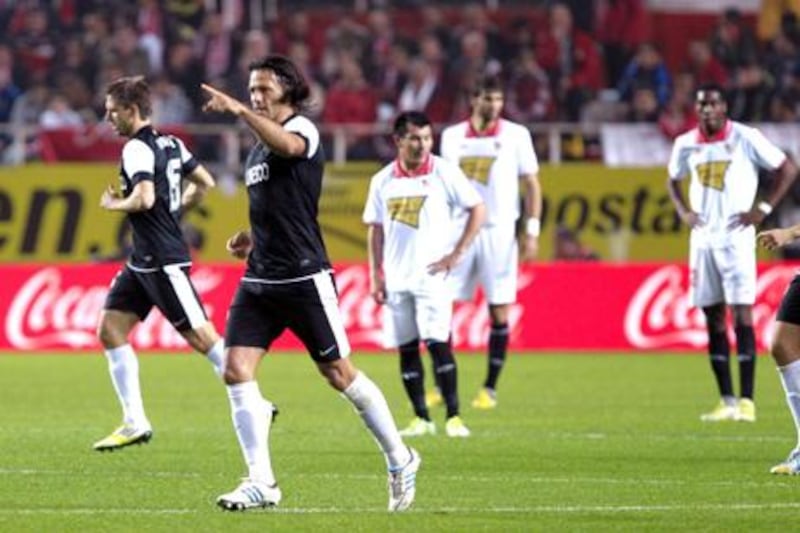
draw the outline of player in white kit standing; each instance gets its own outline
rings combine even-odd
[[[668,168],[668,189],[680,218],[691,228],[689,261],[690,273],[690,298],[692,305],[702,308],[707,322],[708,351],[721,398],[713,410],[701,416],[701,420],[711,422],[733,420],[754,422],[757,416],[753,400],[756,357],[756,341],[753,327],[752,308],[756,294],[755,226],[761,223],[785,194],[795,177],[796,168],[780,149],[764,137],[759,130],[728,119],[724,91],[720,86],[709,84],[697,89],[695,104],[699,119],[698,127],[678,137],[673,146]],[[740,395],[737,401],[732,382],[729,361],[729,344],[726,323],[726,305],[731,308],[739,363]],[[757,202],[758,168],[781,172],[767,199]],[[680,180],[690,176],[689,203],[684,198]]]
[[[491,326],[488,342],[488,361],[487,376],[471,406],[480,409],[491,409],[497,405],[496,392],[498,378],[505,363],[509,338],[508,320],[510,305],[516,301],[518,265],[517,220],[520,216],[520,180],[526,184],[523,204],[524,234],[522,241],[523,260],[533,260],[537,255],[542,198],[538,176],[539,168],[530,133],[524,126],[501,118],[504,101],[503,84],[498,76],[486,76],[478,81],[473,91],[471,116],[466,120],[446,128],[442,134],[440,151],[443,158],[459,165],[483,199],[487,210],[486,221],[474,242],[450,276],[456,300],[463,301],[473,299],[477,283],[481,284],[488,304]],[[436,392],[428,396],[429,404],[440,403]]]
[[[449,341],[453,300],[446,278],[458,262],[479,230],[484,218],[484,203],[458,167],[432,154],[433,134],[430,120],[422,112],[404,112],[395,119],[393,134],[398,153],[396,160],[387,165],[372,177],[362,220],[368,225],[368,245],[371,293],[377,304],[385,304],[384,324],[387,346],[398,347],[403,383],[416,415],[401,436],[419,436],[435,433],[435,424],[431,421],[425,401],[424,373],[420,355],[420,340],[425,343],[432,358],[437,379],[447,407],[446,434],[451,437],[467,437],[470,433],[459,416],[456,364]],[[468,212],[467,221],[454,246],[450,231],[457,209]]]

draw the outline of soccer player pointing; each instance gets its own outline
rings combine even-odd
[[[680,136],[675,140],[668,168],[668,191],[680,217],[691,228],[689,261],[691,304],[702,308],[707,324],[709,357],[721,398],[713,410],[701,416],[701,420],[711,422],[730,420],[755,421],[756,412],[753,400],[756,357],[756,341],[753,327],[752,308],[756,294],[755,225],[760,224],[783,197],[796,177],[797,169],[790,159],[756,129],[728,119],[723,89],[714,84],[701,86],[697,91],[695,105],[700,121],[698,127]],[[729,345],[726,324],[726,304],[730,307],[734,324],[740,374],[740,399],[736,399],[729,364]],[[766,200],[757,202],[758,168],[779,172],[776,183]],[[688,203],[684,198],[680,183],[686,176],[690,177]]]
[[[282,56],[270,56],[251,65],[249,81],[250,107],[209,85],[201,86],[209,97],[204,110],[232,114],[244,121],[258,140],[245,162],[245,182],[248,190],[250,230],[235,234],[226,245],[234,256],[247,259],[247,267],[232,304],[226,329],[227,361],[224,377],[227,385],[233,423],[248,470],[248,477],[232,491],[216,499],[222,509],[233,510],[277,505],[282,496],[272,469],[269,448],[270,403],[262,397],[255,374],[266,349],[287,328],[302,341],[323,377],[352,403],[384,453],[389,471],[389,511],[403,511],[411,505],[415,494],[415,477],[421,461],[417,453],[403,444],[381,389],[349,361],[350,348],[339,312],[337,293],[317,218],[323,174],[324,156],[317,127],[300,113],[311,91],[296,65]]]
[[[205,168],[196,161],[179,138],[158,133],[150,123],[150,90],[143,78],[122,78],[110,84],[105,100],[106,118],[117,133],[129,139],[123,148],[120,170],[121,194],[111,186],[101,195],[100,206],[108,210],[127,213],[133,232],[133,250],[125,266],[114,278],[99,321],[98,335],[107,357],[112,381],[123,410],[123,424],[107,437],[93,444],[96,451],[111,450],[147,441],[152,437],[152,429],[144,410],[140,388],[137,357],[128,341],[129,333],[139,321],[144,320],[153,306],[157,307],[194,349],[206,355],[218,375],[222,374],[224,351],[223,343],[205,312],[188,275],[191,264],[190,255],[179,224],[182,211],[198,203],[214,185],[214,179]],[[182,187],[184,178],[189,183]]]

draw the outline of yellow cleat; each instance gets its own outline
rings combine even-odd
[[[453,416],[446,421],[445,430],[448,437],[469,437],[471,433],[464,423],[462,419],[458,416]]]
[[[438,389],[432,389],[427,392],[425,396],[426,407],[430,408],[437,407],[443,405],[444,401],[442,395]]]
[[[434,422],[417,417],[415,417],[409,424],[407,427],[399,431],[399,434],[403,437],[414,437],[428,435],[436,435],[436,428]]]
[[[750,399],[746,398],[742,398],[738,400],[737,412],[737,416],[736,420],[740,421],[751,422],[756,422],[756,408],[754,402]]]
[[[109,435],[103,439],[94,443],[93,448],[96,451],[111,451],[135,444],[142,444],[146,443],[152,438],[153,434],[152,430],[148,428],[144,429],[139,429],[129,425],[123,424],[116,429]]]
[[[494,409],[497,405],[497,400],[494,392],[486,388],[482,388],[478,393],[476,397],[472,400],[471,404],[473,408],[485,410]]]
[[[700,416],[701,421],[706,422],[734,421],[738,419],[738,410],[736,406],[726,404],[722,399],[713,410]]]
[[[800,450],[796,449],[790,453],[788,458],[783,462],[771,468],[769,473],[780,475],[796,475],[800,474]]]

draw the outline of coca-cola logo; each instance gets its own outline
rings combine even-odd
[[[699,348],[706,345],[708,340],[704,316],[701,309],[691,307],[688,296],[688,281],[685,267],[670,265],[658,269],[649,275],[635,291],[626,310],[624,328],[626,338],[634,347],[647,349],[681,347]],[[774,266],[761,272],[757,281],[756,303],[753,307],[753,317],[757,340],[761,350],[768,348],[771,339],[775,313],[788,283],[795,274],[796,266]]]
[[[108,286],[96,284],[64,283],[62,271],[52,266],[34,272],[11,298],[4,326],[5,335],[10,345],[19,349],[70,348],[99,347],[95,334],[98,318],[108,292]],[[158,311],[150,313],[146,320],[137,325],[131,333],[131,343],[138,348],[158,348],[186,347],[186,342],[163,317]],[[221,275],[209,269],[200,268],[192,274],[192,280],[197,291],[201,296],[214,290],[221,282]],[[206,304],[206,313],[212,318],[214,308]]]
[[[377,346],[385,346],[382,327],[383,308],[375,303],[369,292],[368,267],[363,265],[352,265],[337,271],[336,280],[339,293],[339,304],[344,325],[352,345],[369,344]],[[487,302],[480,291],[478,295],[473,301],[456,303],[453,311],[452,336],[455,345],[467,349],[484,349],[488,337],[490,325]],[[509,329],[512,342],[519,334],[525,307],[520,303],[511,304],[509,312]],[[531,284],[534,278],[533,272],[520,272],[518,286],[520,290]]]

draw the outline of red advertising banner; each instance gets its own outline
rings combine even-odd
[[[512,306],[510,320],[512,349],[523,351],[548,350],[599,350],[622,351],[659,350],[700,350],[706,343],[704,319],[701,310],[690,308],[687,301],[688,275],[684,265],[664,263],[641,264],[549,263],[522,267],[518,302]],[[0,265],[0,350],[25,351],[62,350],[99,350],[95,334],[97,318],[118,265]],[[366,264],[337,265],[336,276],[345,325],[354,349],[379,349],[381,345],[381,309],[369,298]],[[209,316],[223,332],[226,312],[243,270],[237,264],[196,265],[191,275]],[[795,274],[797,265],[761,264],[754,316],[759,351],[767,351],[777,307],[788,283]],[[457,348],[464,350],[483,349],[489,325],[486,303],[480,295],[475,301],[456,305],[452,333]],[[155,310],[133,331],[132,342],[136,349],[172,351],[185,348],[187,344]],[[288,333],[278,341],[275,348],[301,349],[299,342]]]

